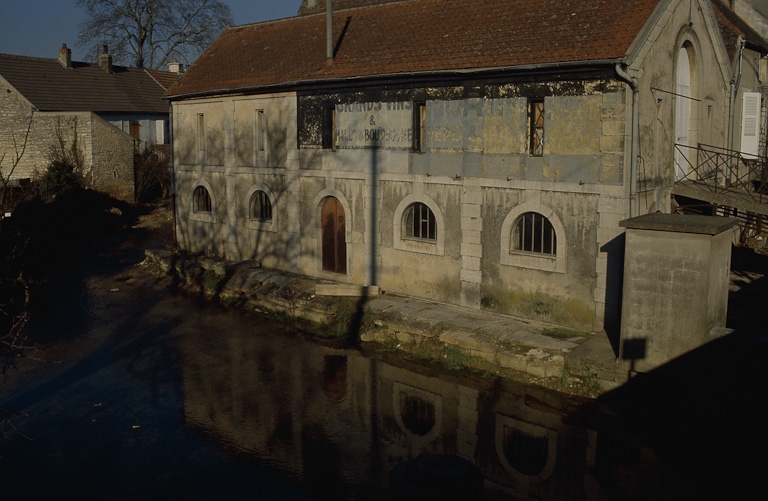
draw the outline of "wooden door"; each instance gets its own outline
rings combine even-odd
[[[346,260],[345,215],[343,207],[338,199],[331,197],[327,197],[323,202],[321,219],[322,229],[322,262],[323,270],[333,272],[346,274]]]
[[[131,136],[135,139],[134,144],[134,153],[140,152],[140,125],[139,121],[131,120],[129,123],[129,132]]]

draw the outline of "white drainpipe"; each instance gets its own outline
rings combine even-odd
[[[633,94],[632,115],[632,134],[631,143],[630,176],[630,217],[637,217],[637,174],[638,170],[637,165],[637,160],[639,149],[639,98],[638,79],[629,75],[622,67],[620,63],[615,65],[615,69],[618,76],[629,84]]]
[[[738,42],[740,46],[738,64],[738,71],[735,79],[731,79],[731,90],[729,116],[727,146],[727,150],[731,152],[734,148],[735,111],[736,101],[738,95],[742,76],[743,54],[746,42],[746,40],[739,35]],[[729,171],[729,182],[734,167],[733,163],[735,159],[731,158],[731,163]]]

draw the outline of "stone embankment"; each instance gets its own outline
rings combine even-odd
[[[228,263],[208,258],[158,250],[147,250],[144,265],[184,287],[201,292],[220,302],[253,311],[283,315],[303,324],[310,330],[332,337],[358,340],[367,345],[374,344],[405,353],[412,357],[434,360],[449,365],[483,370],[572,393],[594,396],[625,382],[627,372],[618,363],[605,333],[576,332],[557,326],[456,306],[382,292],[376,287],[358,287],[261,268],[258,264],[250,262]]]

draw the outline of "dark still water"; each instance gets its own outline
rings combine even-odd
[[[369,353],[319,344],[268,317],[211,307],[194,297],[169,292],[145,278],[119,274],[109,267],[70,275],[51,285],[45,308],[37,312],[29,333],[50,343],[39,355],[46,363],[25,359],[0,387],[0,408],[5,409],[0,446],[0,499],[472,499],[472,471],[462,457],[480,468],[484,499],[725,499],[754,482],[765,459],[750,459],[764,443],[760,419],[744,413],[755,409],[732,407],[745,396],[730,386],[733,401],[706,400],[699,388],[703,381],[714,382],[697,363],[688,363],[683,371],[625,389],[595,402],[497,379],[446,373],[386,354]]]

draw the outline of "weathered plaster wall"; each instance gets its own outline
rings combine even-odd
[[[484,308],[530,318],[536,318],[591,329],[596,312],[593,297],[596,284],[595,257],[598,253],[597,234],[599,225],[598,206],[599,197],[595,194],[582,194],[563,192],[514,189],[486,188],[484,192],[483,217],[483,267],[482,304]],[[525,211],[534,211],[546,214],[550,221],[560,221],[564,230],[557,233],[558,251],[557,256],[538,256],[509,249],[510,245],[502,240],[510,241],[511,234],[504,224],[511,211],[522,205]],[[526,259],[513,264],[503,260],[503,251]]]

